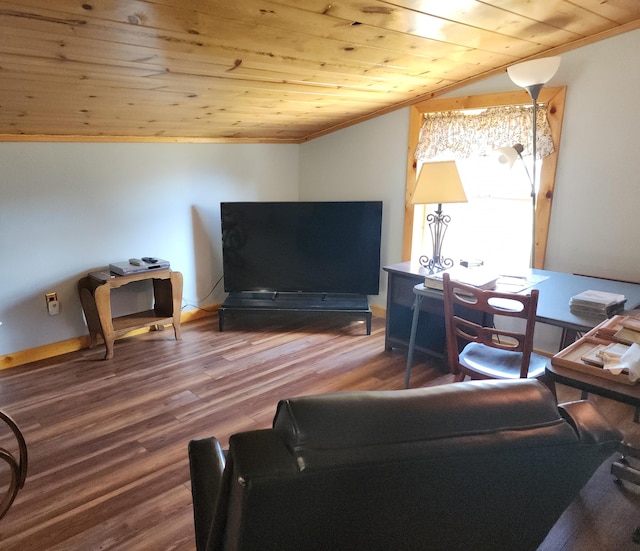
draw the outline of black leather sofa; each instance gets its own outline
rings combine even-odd
[[[536,550],[557,519],[602,462],[614,452],[622,437],[589,401],[579,401],[558,406],[552,392],[535,380],[475,381],[414,390],[335,393],[280,401],[272,428],[232,435],[226,455],[214,437],[190,441],[189,448],[197,550],[305,551],[310,550],[493,550]]]

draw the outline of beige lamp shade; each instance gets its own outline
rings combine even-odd
[[[467,198],[462,185],[456,165],[455,161],[445,161],[441,162],[427,162],[422,165],[411,201],[414,204],[435,204],[448,203],[467,202]]]

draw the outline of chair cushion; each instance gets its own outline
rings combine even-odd
[[[473,371],[482,373],[491,378],[502,379],[513,379],[520,378],[520,372],[522,353],[492,348],[480,343],[473,342],[466,345],[459,357],[461,365]],[[533,353],[531,355],[528,373],[528,378],[538,378],[544,375],[546,366],[549,358]]]

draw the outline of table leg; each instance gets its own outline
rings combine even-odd
[[[630,465],[628,458],[640,459],[640,449],[634,447],[626,443],[623,442],[619,445],[618,450],[621,454],[620,459],[614,462],[611,466],[611,472],[616,478],[616,482],[621,483],[621,480],[625,480],[636,485],[640,485],[640,471]]]
[[[414,301],[413,308],[412,324],[411,327],[410,338],[408,348],[407,361],[405,377],[405,388],[409,388],[410,376],[413,360],[417,328],[420,310],[420,307],[423,296],[416,294]]]
[[[97,310],[100,322],[102,335],[104,340],[106,349],[104,360],[112,359],[114,352],[114,347],[115,335],[113,327],[110,296],[110,288],[106,285],[102,285],[95,288],[94,296]]]
[[[90,342],[90,349],[93,349],[97,344],[97,335],[101,333],[100,322],[93,295],[90,278],[86,277],[79,281],[78,287],[81,303],[85,316],[89,332]]]
[[[180,272],[171,272],[169,279],[153,279],[154,297],[154,310],[158,316],[165,317],[172,316],[172,323],[176,340],[180,340],[181,336],[181,328],[180,324],[181,318],[183,277]]]

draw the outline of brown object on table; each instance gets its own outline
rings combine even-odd
[[[24,485],[27,472],[28,457],[25,439],[17,425],[10,416],[0,410],[0,417],[10,428],[18,444],[19,452],[19,456],[17,460],[9,451],[4,448],[0,448],[0,460],[4,461],[9,465],[11,472],[11,479],[4,496],[0,502],[0,519],[2,519],[11,506],[18,492]]]
[[[97,345],[97,335],[100,334],[104,340],[106,348],[104,360],[113,358],[113,347],[116,339],[135,329],[172,323],[176,340],[181,338],[180,320],[182,297],[183,278],[181,273],[167,269],[162,269],[111,278],[100,278],[91,274],[78,281],[78,290],[91,338],[90,349]],[[153,279],[154,299],[154,308],[152,309],[112,319],[110,295],[112,290],[134,282]]]
[[[566,368],[611,381],[618,384],[635,385],[636,383],[631,381],[626,370],[620,374],[615,374],[608,370],[588,362],[584,358],[597,348],[621,341],[616,338],[616,334],[626,321],[628,316],[618,315],[604,321],[579,339],[553,356],[552,361],[553,368]]]
[[[640,385],[632,383],[627,374],[623,373],[616,375],[598,367],[586,363],[581,358],[598,345],[614,342],[613,336],[626,316],[614,316],[595,327],[580,339],[553,356],[550,363],[547,367],[547,382],[552,390],[557,383],[580,389],[583,393],[593,393],[614,400],[631,405],[635,408],[634,421],[638,422],[640,418]]]

